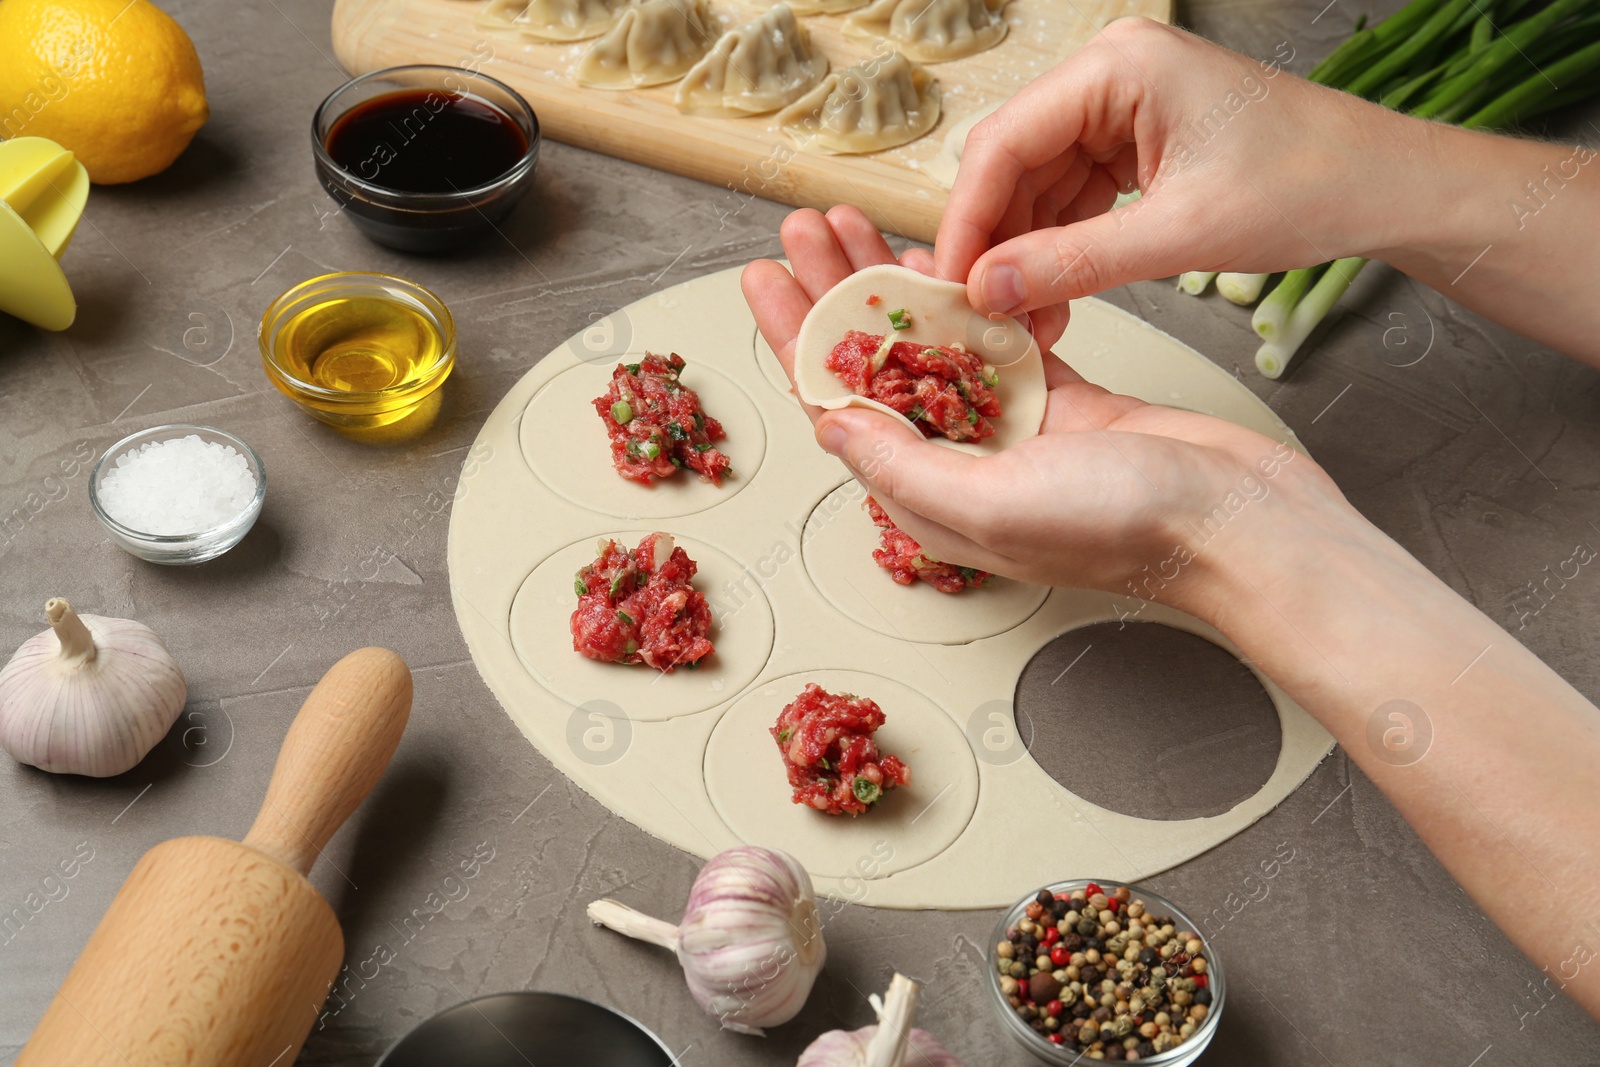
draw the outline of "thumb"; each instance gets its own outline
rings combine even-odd
[[[817,440],[824,449],[844,461],[873,494],[897,501],[900,505],[941,522],[947,520],[949,512],[971,507],[969,470],[978,457],[934,444],[901,420],[875,410],[851,407],[825,412],[816,425]]]
[[[1036,230],[1008,240],[984,253],[968,276],[968,297],[974,308],[987,314],[1012,314],[1060,304],[1130,282],[1174,275],[1194,267],[1192,251],[1173,238],[1181,229],[1171,224],[1170,212],[1153,198],[1146,198],[1070,225]]]

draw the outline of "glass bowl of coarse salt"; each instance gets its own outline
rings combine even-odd
[[[256,452],[236,436],[214,428],[172,423],[129,435],[109,448],[97,463],[90,481],[90,501],[95,514],[120,546],[137,557],[158,564],[177,565],[196,564],[216,558],[238,544],[255,523],[262,509],[266,485],[265,471]]]

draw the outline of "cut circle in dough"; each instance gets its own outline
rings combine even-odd
[[[996,101],[970,113],[950,126],[935,156],[924,164],[922,171],[946,189],[953,188],[965,150],[966,141],[977,124],[999,109],[1005,101]]]
[[[705,753],[705,781],[713,805],[731,831],[744,842],[779,848],[793,855],[814,875],[868,881],[912,868],[938,855],[962,834],[976,809],[979,780],[976,762],[960,726],[928,696],[884,676],[845,670],[817,670],[766,680],[736,701],[717,723]],[[898,755],[912,770],[909,785],[888,792],[872,810],[860,817],[830,816],[793,802],[783,763],[770,730],[784,707],[812,681],[833,693],[852,693],[874,699],[885,713],[885,723],[875,735],[882,753]]]
[[[795,346],[796,391],[805,402],[828,409],[858,406],[882,412],[911,426],[910,421],[880,402],[859,396],[825,365],[829,354],[851,329],[884,336],[896,331],[897,340],[933,345],[961,344],[999,370],[999,384],[995,391],[1003,411],[994,421],[996,434],[980,442],[953,442],[940,437],[931,438],[937,444],[976,454],[994,453],[1037,435],[1044,415],[1048,391],[1040,349],[1024,325],[1012,318],[988,319],[971,309],[964,285],[930,277],[896,264],[870,266],[849,276],[822,296],[803,320]],[[886,313],[905,308],[910,318],[909,329],[893,331]]]
[[[879,530],[862,507],[867,492],[853,478],[834,490],[813,509],[803,530],[802,555],[807,575],[824,598],[843,615],[877,633],[894,639],[928,644],[959,645],[1005,633],[1023,623],[1038,610],[1050,593],[1050,588],[993,576],[983,586],[948,595],[919,580],[910,586],[899,586],[871,556],[879,541]]]
[[[699,513],[727,501],[754,479],[766,455],[766,428],[758,409],[741,387],[721,372],[690,359],[683,373],[683,384],[699,393],[704,411],[722,424],[728,436],[715,444],[732,462],[732,474],[717,487],[688,469],[647,486],[623,478],[613,467],[606,429],[591,402],[608,388],[614,364],[586,363],[561,373],[535,395],[522,416],[519,437],[523,455],[537,478],[562,497],[592,511],[619,518],[659,520]],[[642,352],[624,358],[638,360]]]
[[[754,332],[753,343],[754,355],[764,377],[771,385],[787,398],[794,400],[794,389],[776,354],[758,329]]]
[[[596,541],[609,537],[632,548],[651,530],[602,534],[564,547],[539,564],[521,583],[511,606],[509,624],[510,644],[526,670],[545,688],[575,708],[601,695],[618,705],[631,720],[656,721],[705,711],[733,697],[758,677],[770,658],[774,634],[773,613],[760,584],[740,581],[750,569],[719,549],[692,538],[677,536],[676,541],[700,567],[692,585],[705,595],[712,609],[714,654],[694,670],[680,668],[668,674],[647,667],[592,661],[574,650],[569,620],[576,605],[574,574],[598,555]]]

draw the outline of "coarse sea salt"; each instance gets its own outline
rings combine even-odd
[[[116,458],[99,485],[98,496],[104,511],[120,525],[145,534],[169,536],[203,533],[236,518],[250,506],[257,488],[256,478],[244,457],[231,446],[205,441],[192,433],[184,437],[146,443]]]

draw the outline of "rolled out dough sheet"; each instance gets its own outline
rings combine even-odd
[[[758,339],[734,268],[667,289],[619,310],[541,359],[492,412],[464,467],[451,520],[448,558],[453,599],[464,637],[486,682],[531,744],[594,797],[645,831],[703,858],[747,841],[782,848],[804,861],[820,892],[875,907],[997,908],[1050,881],[1080,876],[1135,882],[1197,855],[1244,829],[1288,795],[1331,749],[1331,737],[1266,678],[1261,679],[1279,714],[1283,743],[1273,772],[1259,793],[1215,817],[1168,821],[1136,818],[1092,804],[1053,781],[1029,756],[1016,731],[1012,702],[1020,673],[1037,650],[1065,632],[1141,608],[1140,602],[1099,592],[1006,585],[949,598],[923,587],[899,587],[867,557],[876,535],[843,466],[818,448],[769,348]],[[713,607],[717,664],[671,674],[586,661],[571,649],[572,576],[603,535],[636,539],[653,528],[672,532],[702,566],[696,582]],[[913,785],[879,809],[850,821],[789,805],[783,767],[766,727],[809,678],[842,680],[879,701],[889,718],[879,737],[913,767]],[[682,354],[711,415],[726,422],[737,478],[719,491],[695,483],[643,488],[610,470],[603,429],[592,407],[616,362],[637,359],[647,350]],[[1061,351],[1086,378],[1120,392],[1225,417],[1299,448],[1287,428],[1239,382],[1183,344],[1106,303],[1077,301]],[[1232,649],[1222,637],[1187,615],[1145,604],[1137,619],[1175,626]],[[1040,818],[1051,820],[1054,848],[1035,848]],[[943,600],[984,605],[959,615]]]
[[[964,831],[975,808],[980,787],[977,763],[960,729],[931,697],[885,675],[823,669],[768,680],[740,697],[719,720],[708,745],[704,774],[713,804],[728,826],[747,843],[765,845],[776,839],[811,872],[839,880],[858,870],[863,859],[876,860],[876,875],[889,875],[916,867],[948,848]],[[813,681],[831,692],[866,696],[895,711],[875,736],[881,751],[899,756],[911,769],[911,780],[906,787],[890,790],[868,814],[856,817],[826,815],[793,803],[791,790],[778,762],[778,747],[769,732],[782,709]]]

